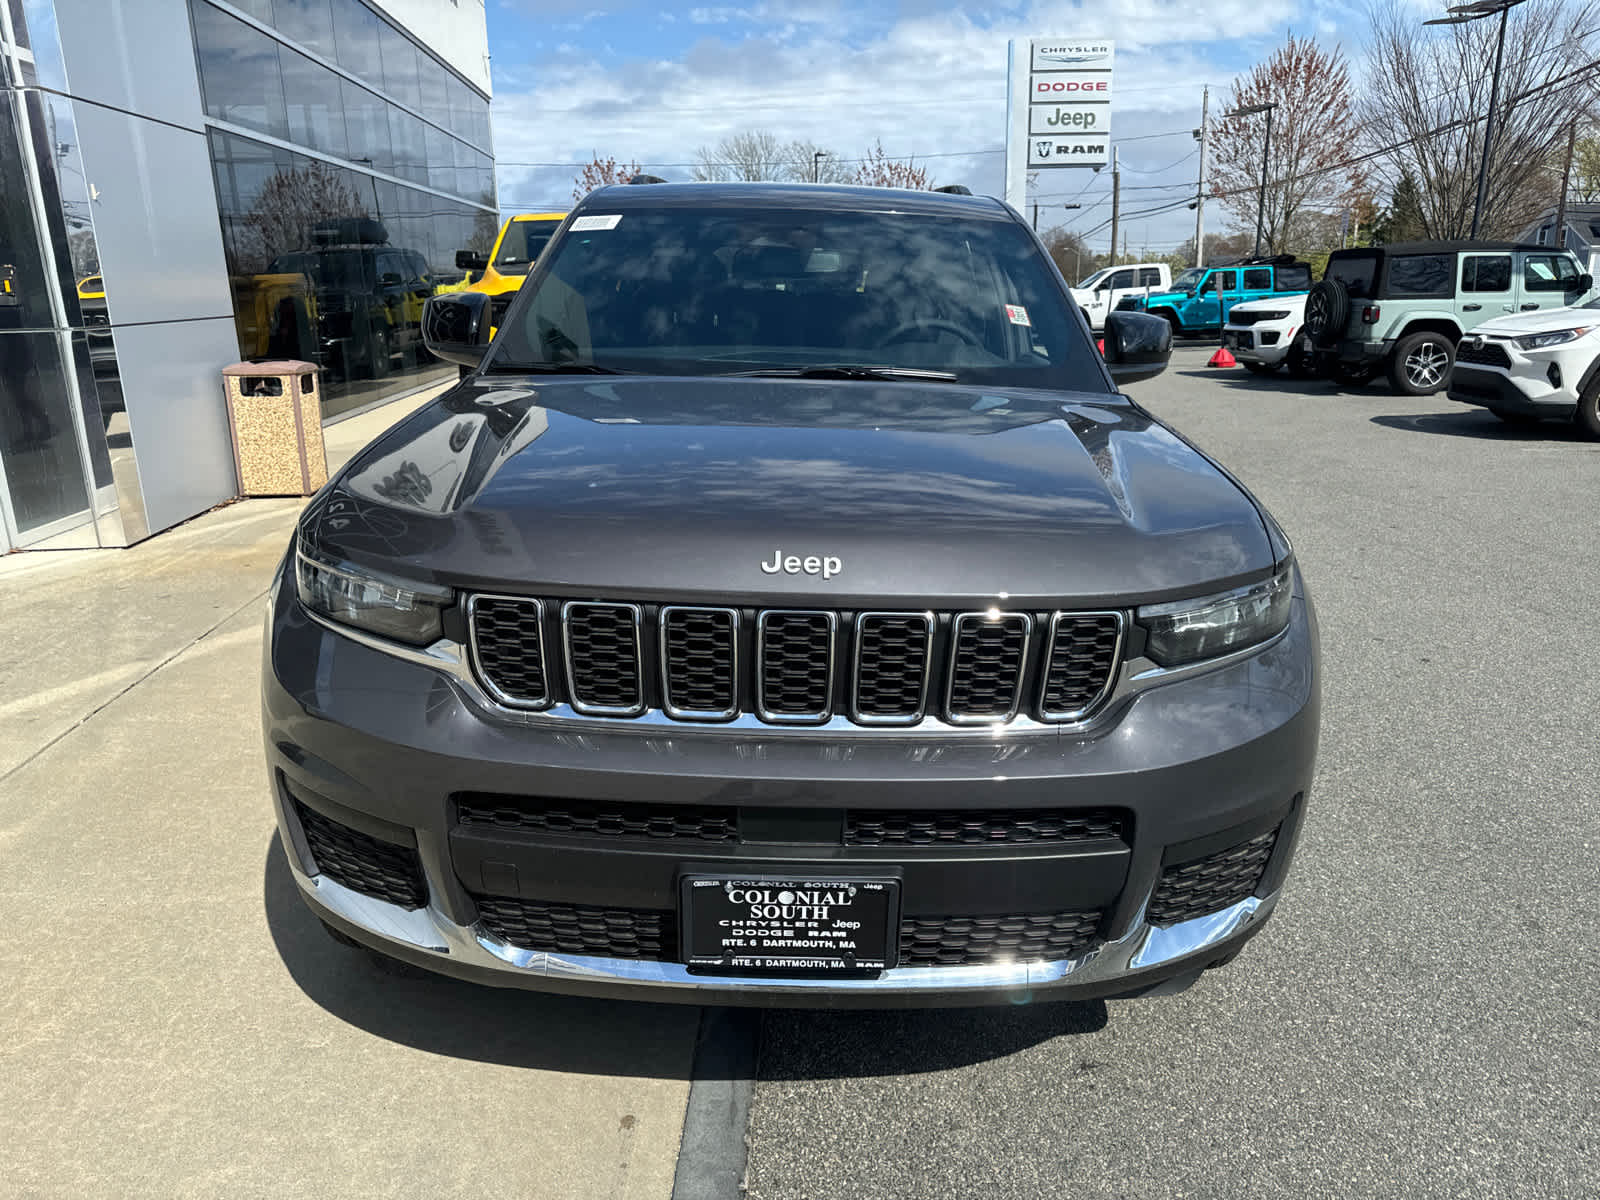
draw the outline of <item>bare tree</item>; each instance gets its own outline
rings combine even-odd
[[[1218,120],[1211,129],[1211,188],[1240,228],[1254,229],[1262,207],[1263,250],[1285,250],[1307,211],[1343,213],[1367,188],[1366,169],[1360,164],[1340,165],[1348,157],[1358,131],[1347,61],[1339,49],[1325,51],[1312,40],[1291,35],[1284,46],[1235,81],[1223,111],[1274,103],[1263,208],[1260,199],[1265,113]]]
[[[692,170],[693,179],[701,181],[754,181],[783,179],[789,176],[788,147],[773,133],[761,130],[749,130],[726,136],[713,148],[702,147],[696,152],[697,164]]]
[[[1096,269],[1097,257],[1080,234],[1060,227],[1045,230],[1040,237],[1058,269],[1069,284],[1075,284]]]
[[[847,164],[840,162],[835,152],[809,139],[797,139],[787,144],[783,151],[787,177],[795,180],[828,183],[849,183],[854,173]]]
[[[368,216],[366,207],[343,171],[319,161],[310,161],[305,167],[277,171],[265,181],[245,222],[247,246],[241,248],[250,261],[240,268],[248,273],[261,271],[269,260],[283,253],[309,248],[312,244],[312,230],[335,219]]]
[[[927,169],[916,166],[914,159],[896,159],[889,157],[878,139],[867,151],[854,173],[853,182],[863,186],[872,186],[926,189],[930,187]]]
[[[1600,202],[1600,136],[1587,136],[1579,139],[1575,144],[1568,196],[1569,203],[1591,203]]]
[[[1371,11],[1365,86],[1359,104],[1365,144],[1384,149],[1380,168],[1391,184],[1408,170],[1415,182],[1424,234],[1436,238],[1465,237],[1471,229],[1484,136],[1483,121],[1491,84],[1499,19],[1493,18],[1427,29],[1420,28],[1416,7],[1405,0],[1377,0]],[[1594,0],[1529,0],[1509,11],[1499,101],[1488,159],[1487,190],[1480,235],[1513,236],[1553,199],[1559,175],[1548,169],[1559,164],[1570,114],[1591,104],[1595,86],[1592,72],[1573,74],[1595,57],[1600,35],[1600,4]]]
[[[621,183],[643,172],[639,163],[618,162],[613,156],[602,160],[596,151],[591,162],[585,165],[574,179],[573,201],[577,202],[590,192],[600,187]]]

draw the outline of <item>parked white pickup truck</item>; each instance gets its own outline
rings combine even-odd
[[[1091,328],[1097,332],[1103,329],[1107,314],[1116,309],[1121,298],[1131,295],[1138,296],[1171,289],[1171,272],[1167,263],[1140,263],[1107,267],[1089,276],[1071,289],[1072,296],[1082,309]]]

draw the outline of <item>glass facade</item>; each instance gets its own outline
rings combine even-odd
[[[206,0],[190,0],[197,56],[241,353],[244,358],[291,357],[316,362],[324,368],[324,413],[329,416],[454,371],[430,357],[420,341],[422,304],[439,284],[461,278],[453,261],[458,248],[489,249],[497,226],[487,100],[361,0],[251,0],[227,10]],[[246,14],[272,29],[271,34],[237,15]]]

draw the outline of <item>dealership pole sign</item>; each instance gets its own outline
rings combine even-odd
[[[1102,168],[1109,160],[1114,42],[1092,37],[1056,37],[1009,42],[1009,85],[1005,199],[1020,210],[1025,201],[1026,176],[1031,171],[1078,167]]]

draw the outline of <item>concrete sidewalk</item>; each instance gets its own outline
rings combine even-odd
[[[302,504],[293,499],[237,502],[128,550],[20,554],[0,561],[0,855],[0,975],[6,982],[0,1014],[0,1194],[34,1196],[386,1195],[669,1196],[681,1130],[699,1010],[583,1001],[472,987],[441,978],[394,979],[328,939],[297,897],[273,831],[260,745],[257,699],[263,594]],[[430,397],[416,397],[329,427],[331,466]]]

